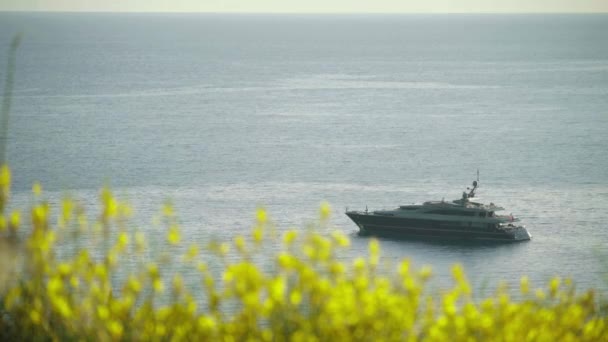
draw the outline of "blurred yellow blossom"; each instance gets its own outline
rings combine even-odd
[[[42,187],[40,183],[39,182],[35,182],[32,187],[32,191],[35,196],[40,196],[42,193]]]
[[[319,213],[321,220],[328,220],[331,215],[331,207],[328,202],[324,202],[326,201],[322,202],[320,206]]]
[[[544,287],[531,291],[528,276],[519,280],[520,301],[505,285],[487,298],[474,296],[462,264],[452,266],[452,284],[433,293],[426,284],[433,274],[431,266],[416,267],[408,258],[386,268],[379,267],[382,245],[377,239],[364,240],[368,254],[349,258],[340,252],[352,243],[341,231],[319,233],[313,229],[284,230],[281,241],[275,240],[267,212],[261,208],[257,209],[254,226],[250,233],[235,234],[231,241],[211,241],[205,251],[199,241],[190,241],[188,246],[178,245],[182,240],[173,206],[167,201],[158,220],[165,228],[160,251],[148,246],[143,232],[130,227],[125,219],[131,210],[115,198],[107,187],[101,191],[102,214],[90,223],[107,233],[99,239],[86,240],[69,232],[90,232],[87,214],[77,202],[65,198],[62,207],[37,200],[29,211],[6,211],[10,186],[10,171],[4,166],[0,171],[1,228],[32,222],[21,227],[25,240],[15,245],[23,250],[23,260],[19,262],[19,271],[1,294],[0,337],[9,340],[102,340],[291,341],[404,341],[503,341],[604,341],[608,335],[607,304],[594,290],[578,290],[571,279],[553,278]],[[319,226],[324,226],[331,213],[329,204],[322,202]],[[193,269],[200,278],[194,291],[188,274]],[[42,186],[34,184],[33,193],[41,193]],[[80,227],[68,224],[75,216]],[[0,239],[8,236],[5,230],[0,230]],[[53,213],[51,208],[59,208],[60,213]],[[50,217],[59,218],[56,225]]]

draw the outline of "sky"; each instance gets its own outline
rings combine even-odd
[[[116,12],[229,12],[252,13],[582,13],[608,13],[608,0],[0,0],[0,11],[65,11]]]

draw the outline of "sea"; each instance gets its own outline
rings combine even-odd
[[[409,259],[415,268],[431,265],[434,275],[430,288],[441,290],[451,285],[450,267],[461,263],[476,293],[489,296],[501,283],[517,290],[521,276],[528,276],[534,287],[544,287],[552,277],[573,278],[578,289],[608,290],[608,19],[608,14],[548,15],[455,14],[451,15],[336,15],[44,13],[0,12],[0,78],[4,87],[9,46],[15,34],[23,34],[16,58],[6,150],[13,177],[12,206],[26,208],[35,201],[31,188],[36,181],[43,185],[43,198],[56,207],[65,195],[76,199],[89,209],[91,220],[99,215],[100,188],[109,185],[119,199],[131,204],[135,213],[129,224],[153,236],[152,250],[164,251],[163,230],[157,219],[165,202],[174,205],[185,243],[205,246],[211,241],[229,241],[239,234],[249,235],[259,208],[265,208],[278,234],[288,229],[344,232],[351,240],[351,247],[338,253],[344,261],[367,255],[370,238],[357,236],[357,226],[344,215],[345,209],[374,210],[433,200],[457,200],[479,173],[478,200],[498,204],[520,219],[534,237],[528,242],[504,244],[477,244],[380,238],[383,266]],[[319,225],[319,206],[326,201],[333,210],[329,221]],[[184,271],[187,281],[200,279],[196,271]],[[266,248],[272,252],[282,249],[276,240]],[[274,262],[270,255],[260,260],[269,267]],[[222,265],[211,261],[210,267],[221,273]]]

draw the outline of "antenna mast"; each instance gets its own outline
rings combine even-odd
[[[477,180],[475,181],[473,181],[472,188],[468,188],[466,189],[471,191],[466,196],[466,198],[471,198],[475,197],[475,190],[477,189],[479,181],[479,170],[477,170]]]

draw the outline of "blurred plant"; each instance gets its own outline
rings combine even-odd
[[[8,130],[10,109],[11,107],[12,94],[16,61],[16,53],[21,41],[22,34],[16,34],[13,39],[9,48],[8,56],[7,71],[3,96],[2,108],[0,116],[1,117],[0,138],[0,165],[6,165],[6,148],[8,137]]]
[[[181,235],[173,207],[169,202],[163,207],[161,216],[167,253],[158,253],[152,258],[142,257],[148,248],[143,232],[129,228],[130,207],[116,199],[108,188],[101,191],[101,214],[97,221],[90,221],[76,201],[64,199],[55,223],[48,203],[42,200],[42,187],[36,184],[33,189],[36,200],[28,215],[32,226],[19,250],[23,257],[18,278],[11,278],[1,294],[3,306],[0,316],[0,337],[13,340],[249,340],[285,341],[314,340],[503,340],[507,341],[534,340],[605,340],[608,335],[607,320],[593,290],[577,293],[571,281],[554,278],[545,288],[531,289],[527,278],[522,278],[520,284],[521,300],[513,300],[502,286],[488,299],[475,301],[462,267],[456,264],[452,270],[454,285],[435,296],[425,292],[425,285],[433,273],[429,267],[415,269],[407,259],[394,266],[382,261],[380,242],[371,238],[367,255],[350,260],[338,259],[339,250],[349,247],[349,238],[340,232],[316,233],[312,230],[290,230],[278,235],[266,211],[258,208],[254,227],[249,236],[236,235],[231,242],[218,241],[205,246],[187,244]],[[73,249],[73,253],[60,255],[58,246],[67,247],[78,233],[96,237],[99,243]],[[181,272],[175,271],[177,265],[200,277],[200,285],[190,290]],[[122,261],[135,259],[141,261],[135,272],[129,272]],[[326,203],[320,208],[320,225],[328,219],[331,209]],[[2,219],[19,229],[22,221],[3,213]],[[255,257],[280,246],[271,260]],[[5,224],[0,234],[6,238],[12,234]],[[213,257],[221,261],[220,265],[211,265]]]

